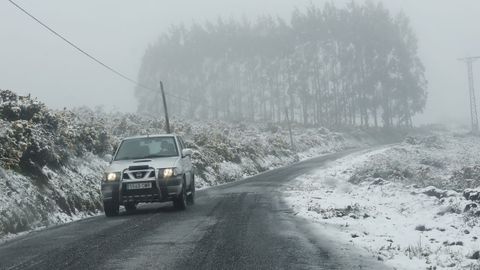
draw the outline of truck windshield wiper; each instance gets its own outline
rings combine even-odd
[[[155,158],[168,157],[172,157],[172,155],[149,155],[144,157],[145,158]]]
[[[130,160],[143,159],[140,157],[132,157],[126,156],[128,157],[123,157],[115,159],[115,161],[126,160]]]

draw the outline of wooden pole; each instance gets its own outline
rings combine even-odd
[[[166,125],[165,128],[167,134],[169,134],[171,133],[169,119],[167,105],[164,88],[163,83],[164,82],[160,81],[160,86],[163,102]]]
[[[289,108],[285,107],[285,112],[286,118],[288,125],[290,139],[292,151],[293,149],[295,152],[295,149],[293,137],[292,133],[291,124],[289,118],[288,109]]]

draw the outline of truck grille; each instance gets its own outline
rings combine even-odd
[[[123,171],[122,187],[121,192],[121,197],[123,202],[159,202],[162,198],[158,189],[156,185],[156,174],[155,169],[147,166],[130,166],[129,168]],[[132,182],[152,182],[152,188],[146,189],[138,189],[128,190],[127,187],[128,184],[132,184]]]
[[[156,178],[155,169],[153,168],[143,168],[145,167],[140,168],[131,167],[128,169],[124,170],[123,175],[123,180],[128,180],[132,181],[133,180],[155,180]]]

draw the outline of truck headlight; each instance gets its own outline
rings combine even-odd
[[[105,180],[108,182],[112,182],[120,180],[121,173],[119,172],[114,172],[112,173],[107,173],[105,176]]]
[[[163,178],[168,178],[174,176],[176,176],[177,175],[176,170],[175,168],[165,168],[167,169],[163,169]]]

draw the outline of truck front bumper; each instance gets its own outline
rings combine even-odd
[[[104,201],[117,200],[121,204],[129,203],[152,202],[161,202],[170,201],[176,198],[182,192],[183,179],[183,175],[173,177],[158,179],[157,180],[135,181],[104,182],[102,182],[101,189]],[[133,183],[151,183],[151,188],[145,189],[127,189],[127,185]]]

